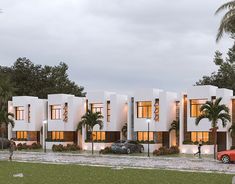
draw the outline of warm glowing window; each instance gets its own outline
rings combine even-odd
[[[53,131],[52,134],[52,140],[63,140],[64,138],[64,132],[60,131]]]
[[[15,119],[18,120],[24,120],[24,107],[16,107],[15,110]]]
[[[27,139],[27,132],[25,131],[17,131],[17,139]]]
[[[137,102],[137,118],[151,118],[152,116],[152,102],[150,101],[144,101],[142,102]]]
[[[110,101],[107,101],[107,122],[110,122],[111,110],[110,105]]]
[[[209,140],[209,132],[191,132],[191,141],[195,142],[196,141],[200,141],[200,140],[204,142],[208,142]]]
[[[148,132],[138,132],[138,141],[148,141]],[[149,141],[153,141],[154,139],[153,132],[149,132]]]
[[[104,141],[105,139],[105,132],[99,131],[94,131],[92,132],[93,138],[93,140],[96,141]]]
[[[190,116],[193,117],[197,117],[201,114],[200,109],[200,108],[204,103],[205,105],[206,100],[200,99],[196,100],[190,100]]]
[[[159,103],[159,99],[155,99],[155,105],[154,103],[155,108],[155,112],[154,110],[155,116],[155,121],[159,122],[159,114],[160,116],[159,111],[159,107],[160,109]]]
[[[51,119],[54,120],[58,120],[62,119],[62,115],[61,111],[62,111],[61,105],[51,105]]]
[[[102,113],[103,105],[102,103],[95,103],[91,104],[91,109],[92,113],[98,112]]]

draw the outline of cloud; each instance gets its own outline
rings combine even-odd
[[[69,73],[71,78],[88,90],[103,89],[117,90],[125,92],[141,88],[148,88],[155,87],[179,91],[195,83],[202,75],[209,74],[216,69],[212,62],[215,49],[225,51],[232,43],[227,39],[223,39],[220,44],[215,44],[215,37],[220,17],[215,17],[214,12],[218,6],[225,3],[221,0],[196,1],[192,0],[166,1],[162,0],[95,0],[63,0],[49,1],[43,0],[39,1],[33,0],[8,0],[0,3],[3,11],[0,15],[0,65],[10,65],[19,57],[24,56],[39,64],[46,64],[55,65],[62,60],[70,66]]]

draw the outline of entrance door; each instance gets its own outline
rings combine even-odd
[[[226,132],[217,132],[217,144],[218,146],[217,151],[220,152],[218,151],[222,151],[226,150]]]
[[[163,132],[162,136],[162,140],[163,146],[169,148],[169,132]]]

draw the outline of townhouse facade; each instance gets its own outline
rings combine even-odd
[[[31,144],[34,142],[39,142],[48,149],[51,149],[53,144],[77,144],[84,150],[91,150],[91,137],[95,141],[94,149],[99,150],[111,145],[114,142],[121,139],[135,140],[144,145],[145,151],[147,151],[148,141],[149,136],[150,153],[162,146],[168,147],[178,145],[181,153],[191,154],[197,152],[197,144],[199,140],[203,140],[202,154],[213,154],[213,135],[210,130],[211,124],[208,120],[204,119],[196,126],[195,119],[200,113],[200,107],[207,101],[222,97],[221,103],[225,104],[230,110],[231,120],[226,127],[222,127],[221,122],[218,122],[218,131],[217,135],[218,139],[217,143],[219,151],[227,149],[235,145],[235,139],[231,137],[228,130],[232,123],[235,123],[235,98],[232,91],[227,89],[220,89],[214,86],[205,86],[195,86],[191,87],[179,94],[158,89],[146,89],[136,90],[131,96],[118,94],[113,92],[103,91],[98,91],[88,92],[86,97],[77,97],[67,94],[49,94],[47,100],[34,97],[20,96],[14,97],[8,104],[8,111],[14,113],[15,126],[12,128],[9,124],[8,137],[16,139],[16,143],[24,143]],[[93,132],[84,127],[81,132],[77,130],[77,126],[82,116],[86,113],[88,109],[94,112],[100,112],[103,116],[103,126],[102,130],[98,125],[94,127]],[[175,131],[169,131],[172,121],[179,121],[179,136],[178,138]],[[124,126],[127,126],[126,136],[122,130]]]

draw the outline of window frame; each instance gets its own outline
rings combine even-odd
[[[25,118],[25,112],[24,114],[25,110],[25,107],[23,106],[19,106],[15,107],[15,120],[24,120]],[[22,108],[20,111],[19,108]]]
[[[51,115],[51,120],[62,120],[62,106],[58,104],[53,104],[55,105],[50,105]],[[53,111],[55,116],[54,118],[53,113]],[[55,108],[56,107],[58,108]]]
[[[152,101],[136,101],[137,118],[139,119],[143,118],[147,119],[145,118],[152,118]],[[138,105],[141,103],[147,103],[146,102],[151,104],[149,105]],[[142,113],[141,117],[139,113],[139,108],[141,108],[141,115]],[[146,109],[146,115],[144,115],[144,112],[143,114],[145,107]],[[150,116],[148,116],[149,114],[150,111]]]
[[[205,104],[207,100],[208,99],[204,98],[202,99],[191,99],[189,100],[190,110],[190,117],[195,118],[199,116],[201,114],[200,111],[201,106]],[[196,111],[195,115],[192,115],[192,106],[195,106],[196,110]],[[192,101],[205,101],[202,103],[192,103]]]

